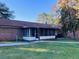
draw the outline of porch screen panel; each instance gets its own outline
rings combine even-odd
[[[28,37],[29,35],[29,29],[23,29],[23,36],[24,36]]]
[[[30,28],[30,35],[31,37],[35,37],[36,29],[32,28],[31,30]]]

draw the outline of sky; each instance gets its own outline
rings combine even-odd
[[[4,3],[8,6],[6,7],[9,7],[11,11],[14,11],[14,14],[15,18],[13,19],[17,20],[26,21],[35,22],[39,14],[44,13],[42,12],[50,13],[51,11],[52,5],[56,3],[56,0],[0,0],[0,2]]]

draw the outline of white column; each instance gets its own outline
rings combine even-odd
[[[29,38],[31,36],[31,32],[29,27]]]
[[[29,39],[27,40],[31,40],[31,32],[29,27]]]
[[[35,38],[36,36],[36,28],[35,30]]]

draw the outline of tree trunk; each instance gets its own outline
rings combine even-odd
[[[64,32],[64,37],[67,38],[67,34],[68,33]]]
[[[75,30],[73,30],[73,36],[74,38],[72,39],[76,39],[75,32]]]

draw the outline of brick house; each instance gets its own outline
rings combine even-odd
[[[56,31],[60,29],[60,27],[56,26],[49,25],[45,24],[37,23],[29,22],[21,21],[11,20],[1,19],[0,22],[0,40],[14,40],[18,39],[29,40],[36,40],[37,33],[39,35],[40,39],[50,39],[54,38],[54,36],[56,32]]]

